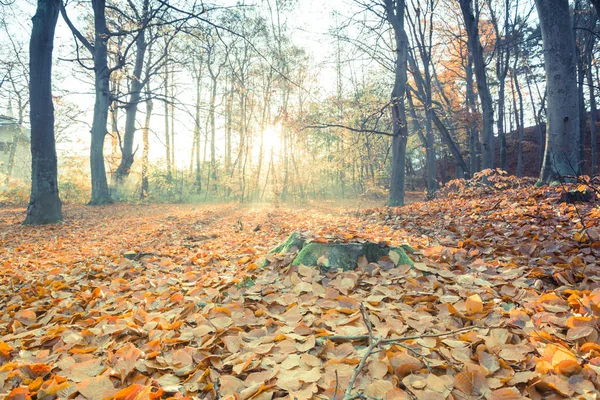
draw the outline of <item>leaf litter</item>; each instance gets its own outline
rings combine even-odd
[[[320,203],[292,210],[226,206],[118,205],[96,208],[68,207],[65,224],[36,228],[19,226],[22,210],[0,209],[1,278],[0,301],[0,394],[7,399],[153,399],[164,398],[251,399],[370,398],[393,399],[596,399],[600,393],[600,347],[598,340],[600,297],[598,261],[600,257],[599,210],[598,204],[561,204],[557,189],[515,186],[498,191],[467,188],[461,196],[450,194],[434,202],[417,203],[401,208],[376,208],[349,211]],[[291,266],[292,254],[267,254],[293,231],[302,232],[312,240],[324,242],[372,241],[396,246],[407,243],[415,249],[413,268],[388,257],[378,263],[359,262],[358,269],[346,272],[324,271],[315,266]],[[258,267],[266,256],[270,266]]]

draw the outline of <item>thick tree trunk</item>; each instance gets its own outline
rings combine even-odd
[[[540,22],[543,42],[547,87],[548,108],[547,115],[546,145],[540,179],[540,184],[546,184],[557,181],[563,181],[565,177],[576,173],[579,163],[579,131],[580,121],[579,117],[575,53],[575,41],[571,21],[569,5],[567,0],[535,0]]]
[[[60,0],[38,0],[36,13],[32,20],[33,24],[32,33],[30,41],[30,113],[31,135],[32,171],[32,181],[30,201],[24,223],[35,225],[58,222],[62,220],[61,202],[59,196],[57,177],[57,162],[54,132],[54,109],[52,101],[51,83],[52,79],[52,58],[54,35],[60,7]]]
[[[473,59],[476,80],[478,92],[480,98],[483,116],[482,149],[482,169],[494,168],[494,142],[493,124],[494,120],[493,111],[493,103],[486,76],[486,68],[482,45],[479,38],[478,25],[478,21],[475,17],[471,6],[472,0],[459,0],[460,5],[468,37],[468,46]]]
[[[395,72],[395,76],[394,87],[391,96],[393,130],[392,149],[392,175],[388,200],[387,205],[392,206],[404,206],[405,180],[406,148],[408,133],[404,101],[405,97],[407,77],[407,71],[408,51],[407,47],[408,39],[404,30],[404,20],[405,4],[404,0],[384,0],[387,19],[392,26],[394,31],[396,49]]]
[[[109,35],[105,13],[105,0],[93,0],[95,39],[94,48],[95,98],[94,112],[91,133],[90,160],[92,187],[92,195],[89,205],[99,205],[112,203],[107,182],[104,155],[104,142],[107,131],[108,111],[110,104],[110,72],[108,65],[107,43]]]

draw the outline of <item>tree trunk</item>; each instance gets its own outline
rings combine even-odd
[[[473,84],[473,74],[472,70],[473,64],[472,58],[469,54],[465,70],[466,74],[466,104],[468,120],[467,123],[469,146],[469,167],[470,175],[472,176],[480,170],[479,150],[479,137],[477,123],[474,118],[476,113],[475,94]]]
[[[201,58],[198,74],[196,78],[196,94],[195,117],[194,132],[190,170],[193,171],[194,161],[194,157],[196,157],[195,184],[196,193],[200,193],[202,178],[201,180],[200,161],[200,119],[201,97],[202,59]]]
[[[231,157],[232,151],[232,131],[233,103],[233,99],[234,87],[233,76],[231,78],[230,88],[226,98],[226,111],[225,147],[225,170],[228,174],[232,169],[232,161]],[[228,199],[231,193],[231,188],[229,184],[226,187],[225,197]]]
[[[60,0],[38,0],[36,13],[32,20],[33,25],[30,43],[30,111],[32,167],[32,182],[30,198],[25,224],[37,225],[57,222],[62,220],[61,202],[59,196],[57,177],[57,162],[54,132],[54,110],[52,99],[51,83],[52,79],[52,58],[54,35],[60,7]]]
[[[164,104],[165,110],[165,136],[166,156],[167,178],[168,182],[172,182],[171,155],[171,140],[169,130],[170,125],[169,112],[169,73],[168,64],[165,64],[165,68],[164,85],[165,83],[164,92],[165,100]],[[167,52],[167,48],[165,48],[165,52]]]
[[[524,129],[524,104],[522,92],[519,83],[518,79],[518,75],[516,72],[516,61],[513,71],[514,76],[513,76],[515,87],[519,102],[518,109],[518,138],[517,161],[517,166],[516,177],[522,177],[523,171],[523,151]]]
[[[177,178],[177,167],[175,163],[175,116],[175,97],[176,99],[175,90],[175,69],[174,64],[170,73],[171,85],[171,90],[170,99],[171,97],[170,108],[171,129],[170,131],[171,143],[170,147],[171,153],[171,169]]]
[[[578,148],[579,156],[579,162],[577,166],[577,175],[585,175],[585,167],[584,163],[585,157],[585,149],[586,123],[586,114],[584,90],[586,69],[583,51],[577,45],[576,49],[577,69],[577,83],[578,103],[579,121],[580,119],[579,130],[579,144]]]
[[[211,90],[209,108],[210,132],[210,139],[211,143],[210,148],[210,164],[211,178],[213,187],[213,191],[217,191],[216,155],[216,139],[215,106],[217,91],[217,81],[218,75],[215,76],[211,74]]]
[[[460,5],[468,37],[468,47],[473,58],[473,62],[478,91],[481,103],[483,118],[482,147],[482,169],[494,168],[494,146],[493,142],[494,138],[493,127],[494,118],[493,113],[493,103],[486,76],[486,68],[482,45],[479,38],[478,27],[478,17],[476,20],[471,6],[472,0],[459,0]]]
[[[148,172],[149,162],[148,158],[149,154],[149,132],[151,116],[153,108],[153,102],[149,97],[146,103],[146,111],[145,120],[142,132],[143,138],[142,168],[142,175],[141,196],[142,200],[148,196],[149,185],[148,180]]]
[[[108,111],[110,104],[110,71],[108,67],[108,58],[107,51],[108,31],[105,13],[105,0],[93,0],[95,38],[94,53],[95,92],[96,92],[94,111],[91,133],[90,159],[92,188],[92,194],[89,205],[99,205],[112,203],[107,182],[104,155],[104,142],[107,131]]]
[[[498,134],[500,142],[500,169],[506,170],[507,147],[506,138],[506,134],[504,124],[505,93],[505,82],[506,74],[500,74],[499,86],[498,103],[498,117],[497,124]],[[499,67],[498,62],[497,67],[498,69]]]
[[[543,42],[547,87],[547,116],[546,145],[539,183],[546,184],[557,181],[564,181],[566,176],[576,174],[579,163],[579,121],[577,84],[575,54],[575,41],[571,21],[569,5],[567,0],[535,0],[540,22]]]
[[[136,55],[132,78],[131,79],[130,94],[128,102],[126,106],[126,117],[125,128],[121,150],[121,160],[116,172],[116,178],[118,183],[122,183],[123,179],[129,175],[131,167],[134,161],[133,143],[136,129],[135,125],[136,123],[137,110],[141,97],[141,91],[144,85],[141,76],[144,63],[144,59],[147,45],[145,39],[145,29],[142,28],[136,39]],[[148,4],[149,0],[144,0],[143,9],[143,20],[140,24],[146,24],[145,20],[148,10]]]
[[[394,31],[396,52],[395,67],[395,74],[394,87],[391,94],[391,103],[393,128],[392,151],[392,176],[390,186],[389,197],[387,203],[388,206],[404,206],[405,180],[406,148],[408,133],[405,109],[405,96],[407,77],[407,71],[408,51],[407,47],[408,39],[404,30],[404,24],[405,0],[384,0],[385,4],[386,14],[388,21],[392,26]]]
[[[593,77],[592,70],[592,53],[590,50],[588,57],[588,67],[586,73],[589,90],[590,112],[590,127],[591,149],[591,170],[590,175],[593,176],[598,173],[597,166],[597,143],[596,120],[597,120],[596,107],[595,90]]]

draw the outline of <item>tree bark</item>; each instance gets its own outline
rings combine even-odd
[[[165,83],[164,92],[165,100],[164,104],[165,110],[165,136],[166,156],[167,178],[168,182],[172,182],[171,155],[171,142],[169,130],[170,126],[169,111],[169,72],[168,65],[169,64],[165,63],[164,69],[165,67],[164,85]],[[167,52],[167,48],[165,45],[165,53]]]
[[[143,138],[142,168],[142,176],[141,193],[140,195],[142,199],[146,198],[148,195],[149,186],[148,177],[149,162],[148,158],[149,154],[149,132],[151,116],[153,108],[153,102],[149,97],[146,101],[146,111],[145,120],[142,132]]]
[[[547,184],[558,181],[564,181],[565,177],[577,173],[577,168],[579,164],[579,129],[580,125],[575,56],[575,40],[571,22],[569,5],[567,0],[535,0],[540,22],[543,42],[547,87],[547,123],[546,146],[539,184]]]
[[[55,29],[60,8],[60,0],[38,0],[36,13],[32,19],[33,23],[32,33],[30,41],[30,113],[31,135],[32,171],[32,182],[30,198],[25,224],[37,225],[58,222],[62,220],[62,212],[57,179],[57,162],[54,132],[54,110],[52,99],[51,83],[52,79],[52,55]]]
[[[593,176],[598,173],[597,165],[597,142],[596,121],[597,119],[596,106],[595,89],[592,71],[592,53],[593,52],[589,51],[588,56],[588,67],[586,72],[586,76],[589,89],[590,113],[590,127],[591,149],[591,168],[590,175]]]
[[[147,46],[145,38],[145,30],[143,27],[136,39],[136,55],[133,72],[131,79],[130,93],[128,102],[126,106],[126,117],[125,128],[121,150],[121,160],[116,172],[116,178],[118,183],[122,183],[123,179],[129,175],[131,167],[134,161],[133,143],[136,129],[135,125],[136,123],[137,109],[141,98],[141,94],[144,84],[142,80],[142,71],[144,63],[144,59]],[[139,23],[145,26],[149,4],[149,0],[144,0],[142,14],[143,20]]]
[[[90,162],[92,186],[92,195],[89,205],[99,205],[112,203],[107,182],[104,155],[104,142],[107,131],[108,111],[110,104],[110,71],[108,67],[108,56],[107,45],[109,34],[105,16],[106,0],[93,0],[95,40],[93,50],[95,81],[95,99],[94,112],[91,133]]]
[[[473,0],[459,0],[460,5],[468,37],[468,46],[473,59],[477,88],[481,103],[483,118],[482,145],[482,169],[494,168],[494,142],[493,124],[494,120],[492,99],[486,76],[486,67],[483,52],[483,48],[479,39],[478,24],[478,17],[476,20],[471,5]]]
[[[197,193],[200,193],[202,188],[202,182],[200,166],[200,118],[201,96],[201,90],[203,59],[201,56],[196,79],[196,94],[195,117],[193,143],[191,157],[191,165],[190,169],[193,170],[194,164],[194,157],[196,157],[195,172],[195,189]]]
[[[479,139],[479,133],[477,123],[474,119],[476,112],[475,95],[473,85],[473,74],[472,70],[473,64],[472,58],[469,54],[466,66],[466,104],[468,120],[467,125],[469,145],[469,167],[470,175],[472,176],[480,170]]]
[[[518,98],[519,103],[518,106],[518,138],[517,161],[517,166],[516,177],[522,177],[523,171],[523,151],[524,129],[524,106],[523,95],[519,83],[518,79],[518,75],[516,71],[516,60],[513,70],[513,77],[515,88]]]
[[[393,27],[396,47],[394,87],[391,94],[392,119],[393,127],[392,152],[392,175],[388,200],[386,205],[393,206],[404,206],[405,180],[406,148],[408,133],[405,109],[405,97],[407,77],[407,71],[408,51],[407,46],[408,40],[404,28],[405,0],[384,0],[386,14],[388,21]]]

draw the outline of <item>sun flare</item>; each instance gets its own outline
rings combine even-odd
[[[263,149],[265,153],[269,154],[272,152],[276,154],[278,153],[281,147],[281,127],[278,125],[267,125],[263,131],[262,135],[263,145]]]

